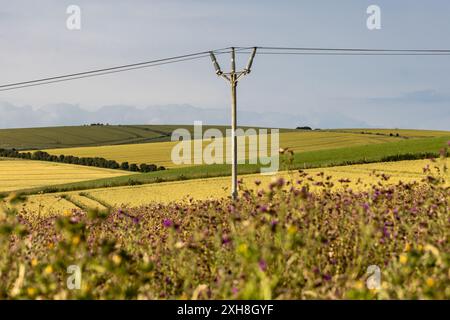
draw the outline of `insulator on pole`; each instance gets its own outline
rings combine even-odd
[[[216,71],[216,74],[220,76],[221,75],[223,74],[215,56],[213,52],[211,50],[210,55],[211,59],[213,63],[214,67]]]
[[[236,70],[236,64],[235,59],[236,61],[235,54],[235,48],[233,47],[230,49],[232,50],[231,53],[231,71],[233,74]]]
[[[245,71],[247,74],[251,72],[251,69],[255,55],[256,55],[257,47],[254,47],[251,55],[247,64],[247,65],[245,69]]]

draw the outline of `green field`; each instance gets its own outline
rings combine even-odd
[[[15,148],[20,150],[33,149],[64,148],[73,147],[110,145],[140,143],[150,142],[169,141],[172,131],[178,128],[184,128],[192,132],[194,127],[191,125],[113,125],[93,126],[87,125],[85,126],[80,126],[29,128],[7,129],[0,129],[0,148]],[[223,132],[226,130],[227,126],[213,126]],[[204,130],[213,127],[204,125]],[[290,131],[290,129],[282,129],[282,131]]]
[[[345,132],[365,134],[395,136],[398,134],[399,137],[408,138],[417,138],[436,137],[448,135],[450,131],[434,130],[427,130],[405,129],[373,129],[358,128],[354,129],[349,129],[327,130],[334,132]]]
[[[426,153],[431,153],[438,157],[440,148],[441,150],[450,140],[450,135],[445,137],[414,139],[403,139],[387,143],[366,145],[295,153],[294,157],[292,162],[288,163],[282,159],[280,170],[326,167],[362,163],[371,163],[383,161],[385,157],[409,154],[412,155]],[[230,165],[222,164],[216,165],[201,165],[190,167],[171,168],[168,170],[109,178],[50,186],[35,189],[25,190],[27,193],[68,191],[110,187],[132,185],[156,183],[166,181],[172,181],[203,178],[225,176],[231,175],[231,170]],[[245,174],[256,173],[260,172],[260,165],[243,164],[238,166],[239,174]]]
[[[43,150],[54,155],[71,155],[81,157],[102,157],[109,160],[115,160],[120,163],[126,161],[132,163],[151,163],[168,167],[174,167],[171,157],[171,152],[173,148],[178,142],[159,142],[155,143],[131,144],[109,146],[54,149]],[[377,144],[399,141],[401,139],[395,137],[372,135],[365,135],[357,133],[331,132],[313,131],[299,131],[295,132],[284,132],[280,133],[280,147],[285,148],[289,148],[297,152],[306,152],[339,148]],[[230,145],[229,139],[222,139],[224,147]],[[265,145],[261,149],[265,150],[269,147]],[[204,142],[205,147],[210,142]],[[240,149],[245,149],[245,144],[242,148]]]

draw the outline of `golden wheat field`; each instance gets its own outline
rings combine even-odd
[[[107,146],[72,148],[49,149],[43,150],[54,155],[71,155],[81,157],[101,157],[111,160],[115,160],[119,162],[139,163],[151,163],[168,167],[172,167],[176,166],[171,159],[171,154],[173,147],[179,142],[160,142],[156,143],[130,144]],[[361,134],[357,132],[353,133],[343,132],[303,131],[299,132],[294,132],[280,133],[280,147],[284,148],[288,147],[293,150],[301,152],[355,146],[374,144],[397,141],[400,139],[398,138],[380,135]],[[229,151],[230,139],[217,139],[218,143],[224,146],[223,157],[230,157]],[[242,155],[241,159],[248,158],[248,150],[244,147],[249,143],[242,143],[238,151]],[[270,153],[270,149],[267,150],[270,143],[270,134],[266,145],[260,143],[260,150]],[[212,142],[204,140],[203,147]],[[195,142],[191,141],[191,146]]]
[[[139,206],[154,202],[166,203],[178,200],[187,200],[191,198],[198,200],[229,196],[230,177],[225,177],[170,182],[137,186],[131,186],[68,192],[55,194],[34,195],[29,197],[27,202],[22,205],[22,210],[29,212],[38,212],[42,214],[60,214],[75,208],[77,203],[83,208],[91,207],[104,208],[104,205],[119,207],[120,206]],[[349,185],[356,189],[362,189],[372,182],[380,180],[375,174],[385,173],[391,177],[387,183],[396,183],[400,180],[406,182],[419,181],[424,178],[423,168],[428,165],[432,167],[436,165],[440,167],[449,162],[447,158],[444,163],[442,159],[432,164],[430,160],[418,160],[333,167],[322,169],[311,169],[305,171],[317,182],[325,179],[317,175],[323,171],[325,175],[331,175],[337,189],[341,186],[340,179],[350,179]],[[242,185],[246,188],[257,189],[265,187],[274,179],[282,177],[296,181],[300,178],[297,172],[283,172],[273,176],[255,174],[242,176]],[[258,180],[262,183],[258,188],[254,182]],[[447,182],[450,178],[448,170],[446,174]],[[357,184],[358,179],[363,183]]]
[[[2,160],[0,163],[0,192],[11,191],[22,189],[74,182],[95,179],[115,177],[123,175],[129,175],[130,172],[92,167],[74,165],[31,160]]]

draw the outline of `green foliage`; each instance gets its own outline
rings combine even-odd
[[[55,156],[43,151],[27,152],[20,152],[14,149],[0,149],[0,157],[16,158],[34,160],[55,162],[79,165],[113,169],[118,169],[143,172],[143,173],[161,170],[165,170],[165,167],[159,166],[159,167],[153,164],[141,164],[139,167],[135,164],[129,165],[127,161],[121,164],[114,160],[109,160],[99,157],[80,157],[69,155],[65,155]]]

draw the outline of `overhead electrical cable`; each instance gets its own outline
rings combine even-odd
[[[356,48],[329,48],[307,47],[298,47],[254,46],[252,47],[234,47],[235,52],[241,54],[248,54],[250,49],[257,48],[256,55],[294,55],[317,56],[442,56],[450,56],[450,50],[446,49],[390,49]],[[209,57],[212,52],[217,55],[231,53],[231,46],[226,48],[199,52],[176,56],[154,60],[111,67],[107,68],[101,68],[80,72],[19,82],[0,85],[0,91],[5,91],[69,81],[106,75],[133,70],[147,68],[193,60]]]
[[[37,79],[26,81],[0,85],[0,91],[4,91],[9,90],[37,85],[66,81],[103,75],[150,67],[167,64],[209,57],[210,51],[205,51],[194,53],[149,61],[148,61],[99,69],[92,70],[56,76]],[[216,54],[222,54],[230,52],[227,47],[223,49],[213,50]]]

